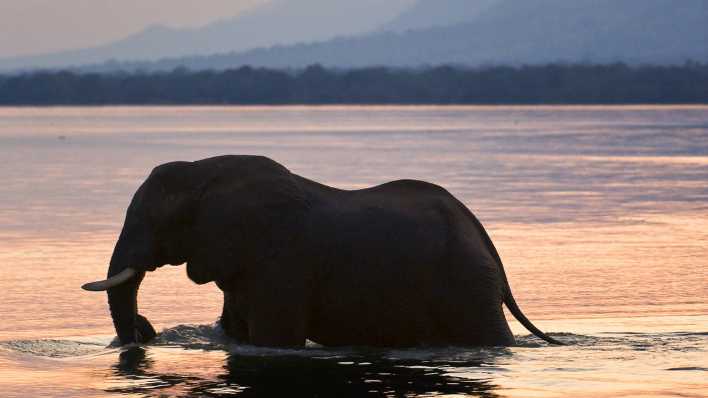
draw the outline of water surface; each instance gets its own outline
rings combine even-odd
[[[327,396],[463,395],[528,397],[599,396],[707,396],[708,368],[708,107],[364,107],[193,107],[0,108],[0,374],[0,396],[219,396],[309,393]],[[515,322],[510,322],[520,341],[520,347],[471,349],[458,348],[378,351],[357,348],[333,350],[311,344],[304,350],[270,350],[232,345],[213,323],[220,312],[220,292],[213,285],[195,286],[188,281],[183,267],[169,267],[148,276],[141,289],[140,309],[162,333],[154,345],[128,351],[108,348],[113,332],[104,295],[81,292],[79,285],[103,275],[132,193],[155,165],[171,160],[193,160],[223,154],[260,154],[270,156],[299,174],[344,189],[357,189],[400,178],[424,179],[442,185],[467,204],[483,222],[502,256],[517,302],[539,327],[571,345],[551,348],[533,337]]]

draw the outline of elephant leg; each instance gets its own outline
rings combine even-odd
[[[449,307],[440,311],[445,318],[440,324],[445,326],[442,332],[443,340],[454,345],[467,346],[515,346],[515,340],[499,303],[484,302],[465,305],[454,308]]]
[[[304,305],[298,296],[286,288],[280,289],[264,289],[250,297],[252,298],[248,313],[248,338],[250,343],[258,346],[279,347],[304,347],[307,335],[307,316]]]
[[[229,322],[230,324],[229,329],[225,329],[228,336],[234,339],[237,343],[244,344],[250,344],[248,332],[248,326],[246,321],[241,318],[234,318]]]
[[[221,325],[226,335],[232,338],[237,342],[243,344],[249,344],[248,333],[248,327],[247,323],[237,310],[232,296],[228,293],[224,291],[224,303],[220,320]]]
[[[154,328],[150,323],[143,315],[137,314],[136,317],[136,328],[138,335],[138,341],[142,343],[148,342],[155,338],[157,334]]]
[[[283,322],[283,320],[276,320],[267,316],[257,316],[248,321],[248,338],[251,344],[258,346],[273,347],[304,347],[306,339],[304,328],[299,326],[298,322]]]
[[[475,318],[470,329],[468,331],[468,336],[473,339],[464,343],[473,345],[486,346],[513,346],[516,344],[514,336],[510,329],[501,306],[496,299],[491,302],[485,302],[480,310],[476,312]]]
[[[448,279],[446,285],[445,306],[442,310],[449,334],[449,340],[455,344],[467,346],[511,346],[515,344],[514,337],[505,318],[502,305],[503,299],[503,277],[500,273],[498,264],[487,252],[481,252],[472,245],[458,247],[452,260],[451,268],[456,271],[455,277]]]

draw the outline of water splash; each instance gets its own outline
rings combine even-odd
[[[146,347],[176,347],[187,350],[222,351],[238,355],[261,356],[292,356],[323,357],[384,354],[391,359],[407,359],[430,360],[442,358],[446,360],[460,360],[477,359],[493,354],[494,356],[510,354],[514,348],[532,349],[539,348],[561,349],[563,347],[554,347],[532,335],[516,336],[517,347],[483,347],[479,348],[461,347],[423,347],[404,349],[383,349],[360,347],[346,347],[328,348],[308,340],[304,348],[294,349],[258,347],[250,345],[238,344],[226,335],[218,322],[210,325],[179,325],[162,330]],[[674,333],[605,333],[595,336],[567,333],[551,333],[552,336],[563,341],[566,345],[578,348],[589,347],[597,348],[610,347],[638,350],[665,350],[669,349],[689,350],[704,342],[708,333],[672,332]],[[0,348],[7,350],[39,356],[62,358],[92,354],[121,347],[116,337],[108,344],[105,338],[88,336],[80,339],[45,339],[19,340],[0,342]]]
[[[96,342],[92,342],[65,340],[58,340],[48,339],[46,340],[21,340],[4,342],[0,342],[0,348],[10,351],[42,357],[61,358],[77,357],[99,353],[105,349],[105,344],[101,344]]]

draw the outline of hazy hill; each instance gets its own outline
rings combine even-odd
[[[708,0],[386,0],[274,0],[269,3],[237,18],[214,23],[199,29],[179,30],[155,27],[125,40],[103,47],[23,60],[0,62],[0,68],[31,64],[40,65],[93,64],[81,69],[92,71],[135,70],[162,70],[185,66],[191,69],[221,69],[249,65],[275,67],[300,67],[316,63],[339,67],[359,67],[372,65],[409,66],[444,64],[476,65],[493,64],[535,64],[553,62],[580,62],[603,63],[612,62],[668,64],[682,63],[688,59],[708,63]],[[109,57],[121,62],[103,63]],[[316,15],[306,10],[318,9]],[[371,33],[345,37],[367,31]],[[128,58],[140,62],[125,62]]]
[[[667,64],[683,63],[687,58],[708,63],[708,0],[499,0],[470,21],[456,25],[408,31],[402,33],[386,32],[314,43],[262,48],[240,53],[166,60],[150,64],[121,65],[125,68],[168,69],[181,65],[194,69],[226,68],[247,64],[257,66],[280,67],[300,67],[315,63],[331,66],[358,67],[371,65],[410,66],[437,64],[462,64],[466,65],[565,62],[583,62],[602,63],[619,61],[634,64],[646,63]]]
[[[623,61],[633,63],[680,63],[689,58],[708,61],[708,0],[503,0],[483,13],[472,25],[458,30],[459,34],[485,35],[491,39],[486,47],[476,39],[477,46],[487,54],[511,61],[524,62],[538,62],[560,60],[602,62]]]
[[[360,34],[374,30],[399,14],[415,0],[273,0],[236,17],[215,22],[199,28],[189,29],[175,29],[162,26],[153,26],[119,41],[93,48],[66,51],[45,55],[0,59],[0,69],[10,69],[30,67],[53,67],[99,63],[112,59],[121,60],[154,60],[167,57],[176,57],[240,51],[259,47],[329,39],[339,36]]]
[[[439,26],[448,26],[464,22],[468,22],[473,20],[481,13],[499,0],[418,0],[414,5],[406,10],[397,17],[383,26],[383,30],[402,32]]]

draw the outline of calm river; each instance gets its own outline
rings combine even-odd
[[[304,394],[326,397],[467,395],[489,397],[704,397],[708,395],[708,107],[382,107],[118,107],[96,108],[0,108],[0,397],[199,396],[254,396]],[[141,289],[140,309],[162,333],[154,344],[125,352],[107,347],[114,335],[104,295],[81,291],[81,283],[102,277],[133,192],[155,165],[172,160],[193,160],[223,154],[262,154],[273,158],[299,174],[340,188],[357,189],[401,178],[423,179],[442,185],[467,204],[486,226],[503,259],[518,304],[540,328],[570,345],[551,348],[511,321],[521,346],[512,348],[459,348],[374,351],[360,348],[330,349],[311,344],[304,350],[273,350],[230,344],[213,324],[220,312],[221,294],[214,285],[198,286],[189,283],[183,267],[166,267],[148,276]]]

